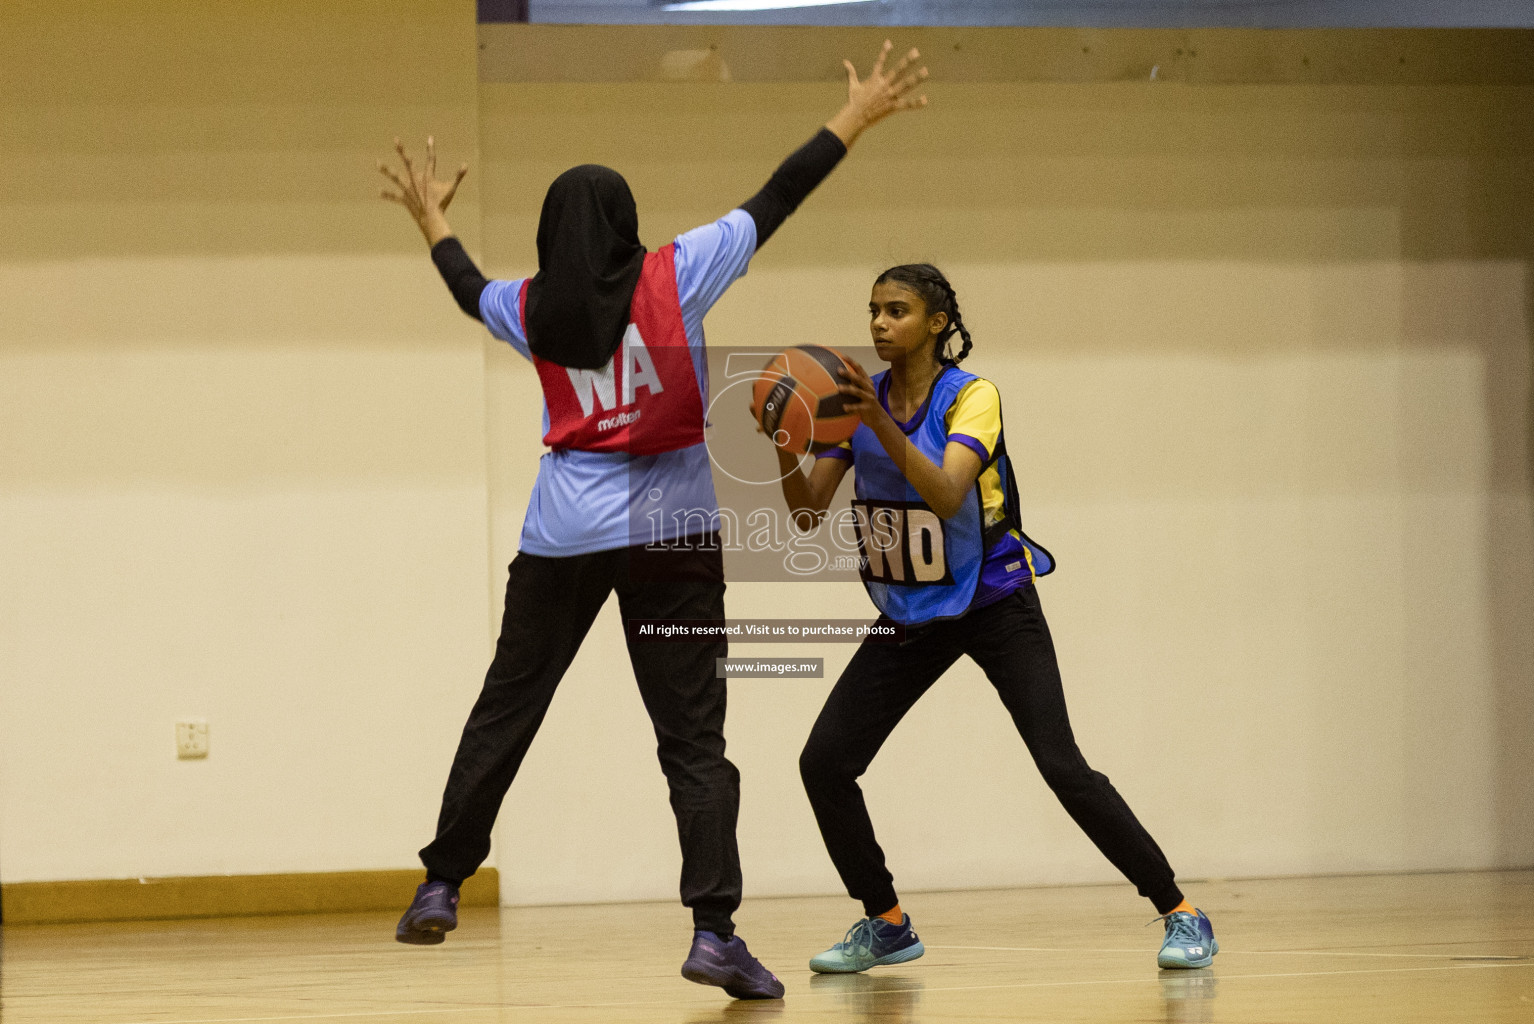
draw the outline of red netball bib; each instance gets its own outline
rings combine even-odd
[[[690,447],[703,441],[704,414],[698,377],[684,329],[675,275],[673,244],[646,255],[630,308],[630,323],[610,363],[599,370],[568,368],[533,356],[549,416],[549,429],[542,441],[549,447],[649,455]],[[527,288],[523,287],[519,309],[524,331]]]

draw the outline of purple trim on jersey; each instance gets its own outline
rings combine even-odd
[[[1033,575],[1021,540],[1009,531],[988,551],[982,564],[980,577],[970,606],[970,610],[994,603],[1033,581]],[[1006,566],[1019,563],[1021,568],[1009,571]]]
[[[930,386],[927,394],[916,411],[910,418],[903,422],[895,421],[902,432],[908,435],[923,421],[929,407],[935,388]],[[884,411],[893,417],[889,407],[888,391],[891,379],[889,371],[882,371],[876,384],[876,394]],[[939,377],[947,369],[946,365],[938,374]],[[932,385],[936,384],[935,377]]]
[[[837,446],[815,454],[815,459],[830,458],[834,458],[844,460],[849,462],[853,461],[853,454],[849,449]]]
[[[960,433],[951,433],[946,437],[949,443],[958,442],[975,452],[980,458],[983,464],[989,460],[990,455],[985,446],[980,440],[969,435]]]

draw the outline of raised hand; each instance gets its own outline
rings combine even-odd
[[[381,198],[402,205],[416,222],[430,245],[452,234],[444,215],[468,171],[468,164],[462,164],[451,182],[436,180],[436,157],[433,137],[428,137],[424,166],[418,171],[399,139],[395,138],[395,148],[403,168],[403,173],[398,173],[385,162],[379,161],[378,170],[393,182],[398,191],[381,190]]]
[[[897,111],[925,107],[928,97],[916,90],[929,75],[926,66],[914,66],[921,54],[914,47],[891,68],[885,68],[893,44],[886,40],[867,78],[860,79],[854,65],[849,60],[842,61],[847,74],[848,99],[843,109],[826,126],[848,146],[865,129]]]

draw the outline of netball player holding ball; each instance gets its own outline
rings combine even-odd
[[[858,648],[827,699],[800,757],[801,774],[827,849],[850,896],[862,902],[865,915],[842,939],[809,962],[820,973],[856,972],[915,959],[925,952],[899,900],[857,781],[904,714],[960,656],[969,655],[995,687],[1042,775],[1065,809],[1104,855],[1153,903],[1166,924],[1157,964],[1166,969],[1209,966],[1218,948],[1208,919],[1185,900],[1163,853],[1106,777],[1090,768],[1074,741],[1052,642],[1033,582],[1053,569],[1052,557],[1020,531],[1016,485],[1004,441],[999,393],[992,383],[959,368],[972,346],[953,288],[935,266],[918,264],[893,267],[876,279],[869,302],[871,339],[887,369],[870,378],[855,362],[843,370],[842,404],[862,420],[848,442],[819,453],[808,475],[801,472],[795,454],[778,447],[784,497],[799,528],[813,530],[849,468],[855,473],[855,509],[865,585],[883,620],[904,624],[906,639],[901,645],[866,642]],[[963,346],[949,355],[949,341],[957,334]]]
[[[447,781],[434,840],[420,852],[427,876],[395,930],[400,942],[438,944],[455,925],[459,886],[488,856],[496,814],[560,682],[603,603],[616,590],[623,618],[724,619],[722,551],[710,534],[665,537],[667,550],[646,550],[650,512],[671,525],[673,510],[717,508],[703,432],[707,396],[702,319],[776,228],[833,168],[862,131],[896,111],[924,105],[914,50],[886,69],[887,41],[869,77],[861,80],[848,62],[848,102],[812,139],[784,161],[760,192],[736,209],[651,253],[639,242],[637,210],[625,180],[610,168],[584,164],[559,175],[544,198],[537,234],[538,273],[530,279],[486,281],[454,236],[443,214],[466,168],[451,183],[436,180],[433,142],[419,169],[396,142],[401,168],[379,167],[395,186],[382,195],[406,208],[430,245],[432,258],[461,308],[534,364],[544,396],[544,454],[532,493],[517,556],[510,566],[501,634],[478,700],[470,713]],[[629,645],[631,664],[654,729],[682,849],[681,898],[693,913],[695,932],[682,975],[740,998],[781,998],[784,988],[733,932],[742,883],[735,839],[740,776],[725,756],[726,687],[714,670],[727,645],[710,642]]]

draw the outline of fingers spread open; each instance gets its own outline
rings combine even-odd
[[[903,95],[909,92],[928,77],[927,69],[923,67],[907,75],[899,81],[896,90],[896,95]]]
[[[918,59],[920,55],[917,49],[913,48],[903,56],[890,74],[890,77],[897,78],[910,66],[912,62]]]
[[[381,161],[378,166],[379,171],[388,178],[403,192],[407,187],[393,170]]]
[[[892,48],[892,42],[887,38],[883,43],[880,53],[875,62],[871,75],[876,77],[882,73],[887,56]]]
[[[446,210],[454,197],[460,184],[468,172],[468,165],[465,163],[459,168],[453,181],[440,201],[439,206],[442,210]]]

